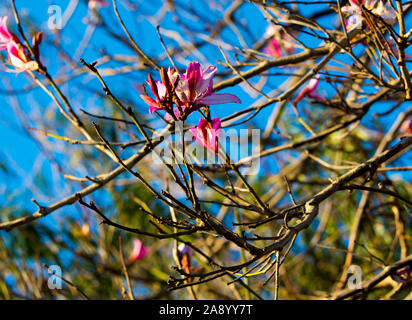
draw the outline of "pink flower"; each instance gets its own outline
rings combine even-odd
[[[144,247],[142,242],[138,239],[134,239],[133,244],[133,249],[128,259],[127,263],[130,264],[137,261],[141,260],[150,252],[150,248]]]
[[[213,93],[213,77],[217,71],[216,67],[210,66],[204,71],[198,62],[191,62],[188,67],[185,74],[179,74],[173,69],[169,68],[167,72],[163,67],[160,72],[162,81],[155,81],[150,74],[147,81],[155,98],[154,99],[146,95],[141,95],[141,97],[149,106],[150,113],[160,110],[164,110],[168,113],[166,120],[174,118],[184,120],[193,112],[207,105],[212,105],[232,102],[241,103],[239,98],[231,94],[219,94]]]
[[[11,42],[9,41],[14,41],[14,36],[9,30],[7,26],[7,21],[8,17],[6,16],[1,18],[0,19],[0,50],[5,49],[6,49],[7,43]]]
[[[141,95],[142,99],[149,105],[149,109],[150,113],[152,113],[158,110],[163,110],[162,106],[161,106],[165,99],[166,91],[166,89],[163,83],[159,81],[154,81],[154,86],[152,85],[150,81],[147,81],[152,89],[152,92],[155,94],[156,100],[155,100],[150,97],[145,95]],[[150,73],[149,75],[149,79],[152,79]]]
[[[177,72],[173,69],[169,68],[167,72],[163,67],[160,72],[162,81],[155,81],[149,73],[148,80],[146,81],[149,85],[153,94],[156,98],[154,99],[146,95],[139,95],[149,106],[150,113],[160,110],[164,110],[173,118],[171,114],[176,115],[173,109],[173,104],[175,103],[179,105],[180,109],[182,109],[182,104],[177,97],[175,93],[176,87],[179,80],[179,76]]]
[[[287,33],[282,30],[281,26],[277,25],[270,24],[267,28],[263,38],[273,37],[272,38],[264,49],[264,52],[278,58],[282,57],[282,56],[294,53],[295,51],[294,39]]]
[[[412,121],[410,121],[409,124],[409,133],[412,134]]]
[[[379,17],[384,20],[385,23],[391,25],[395,24],[397,20],[395,10],[388,4],[384,5],[382,0],[365,0],[350,0],[350,5],[342,7],[342,12],[349,14],[349,18],[344,22],[349,30],[360,26],[360,24],[364,18],[364,12],[361,8],[361,6],[372,12],[375,16]],[[383,25],[380,21],[376,21],[379,26]]]
[[[16,68],[15,72],[24,72],[30,70],[34,71],[38,70],[39,66],[37,62],[31,59],[30,55],[29,55],[25,46],[18,42],[9,41],[6,46],[8,52],[9,58],[10,63]]]
[[[90,10],[97,10],[101,7],[106,7],[110,4],[105,0],[89,0],[88,6]]]
[[[280,58],[282,55],[282,51],[280,47],[279,42],[275,39],[271,39],[268,45],[264,48],[264,52],[273,56],[277,58]]]
[[[200,119],[198,126],[195,128],[190,129],[190,130],[196,141],[198,143],[209,150],[214,152],[218,152],[218,139],[220,136],[222,131],[221,122],[219,118],[215,118],[209,123],[204,119]]]
[[[342,12],[345,13],[349,14],[349,16],[345,21],[346,27],[350,30],[359,26],[363,19],[363,14],[360,5],[363,5],[370,11],[375,4],[377,0],[350,0],[350,5],[345,6],[342,8]]]
[[[377,0],[349,0],[350,4],[349,6],[342,7],[342,11],[353,15],[362,15],[362,11],[361,6],[365,6],[363,7],[370,11],[371,11],[376,4]]]
[[[18,37],[8,30],[7,25],[7,21],[8,17],[7,16],[0,18],[0,50],[6,49],[8,53],[9,63],[17,69],[11,71],[18,72],[22,72],[30,70],[34,71],[39,69],[39,64],[33,60],[26,47],[24,44],[22,44]],[[40,59],[39,46],[42,41],[42,32],[38,32],[33,38],[33,43],[32,47],[34,56],[34,58],[38,60]]]
[[[176,89],[176,92],[181,101],[192,111],[206,105],[211,105],[229,103],[233,102],[236,103],[241,103],[239,98],[231,94],[217,94],[212,92],[213,88],[213,78],[218,69],[214,66],[210,66],[204,70],[198,62],[191,62],[188,67],[185,74],[181,75],[181,79]]]
[[[326,99],[315,94],[315,93],[320,81],[320,77],[318,73],[316,76],[311,79],[307,85],[303,88],[294,102],[296,103],[303,99],[306,95],[307,96],[316,100],[322,102],[326,101]]]

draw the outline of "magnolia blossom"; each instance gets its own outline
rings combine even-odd
[[[295,51],[294,39],[287,33],[282,30],[281,26],[277,25],[270,24],[267,28],[265,33],[264,38],[272,37],[268,44],[264,49],[264,52],[273,56],[279,58],[285,55],[294,53]]]
[[[345,22],[349,30],[360,26],[360,24],[364,18],[364,12],[361,7],[362,6],[369,11],[371,11],[374,15],[383,19],[386,24],[392,25],[396,23],[396,13],[394,9],[388,4],[385,5],[382,0],[349,0],[350,4],[342,8],[342,12],[346,13],[350,15]],[[382,23],[378,21],[378,25],[382,25]]]
[[[37,62],[33,60],[27,49],[24,44],[22,44],[18,37],[8,30],[7,21],[8,17],[6,16],[0,18],[0,50],[7,50],[9,60],[10,64],[16,68],[13,72],[22,72],[30,70],[34,71],[39,69],[39,66]],[[38,60],[40,59],[39,46],[42,40],[42,33],[40,32],[33,37],[33,45],[32,47],[34,56]]]
[[[163,67],[161,70],[161,81],[155,81],[149,73],[147,81],[155,98],[154,99],[146,95],[141,95],[141,98],[150,106],[149,111],[152,113],[159,110],[164,110],[169,114],[166,120],[174,118],[184,120],[193,112],[207,105],[213,105],[233,102],[237,103],[241,103],[240,99],[234,95],[230,94],[218,94],[213,92],[213,78],[217,70],[215,66],[210,66],[204,70],[198,62],[191,62],[184,74],[178,74],[176,70],[170,68],[166,71]]]
[[[264,52],[273,56],[277,58],[280,58],[282,55],[282,51],[280,47],[279,42],[275,39],[271,39],[268,45],[264,48]]]
[[[349,0],[349,5],[345,6],[341,9],[342,11],[343,12],[349,14],[349,16],[345,22],[346,25],[348,29],[352,29],[356,27],[362,22],[363,18],[362,10],[360,6],[361,5],[362,5],[369,10],[371,10],[375,4],[376,0]]]
[[[142,242],[138,239],[134,239],[133,244],[133,249],[131,253],[128,258],[128,264],[141,260],[150,252],[150,248],[145,247]]]
[[[296,103],[303,99],[306,95],[307,96],[323,103],[326,99],[315,94],[315,93],[320,82],[320,77],[318,73],[316,76],[312,78],[309,82],[300,92],[298,96],[295,100],[294,102]]]
[[[8,43],[12,41],[14,41],[14,36],[9,30],[7,26],[7,22],[8,16],[7,16],[0,18],[0,50],[5,49]]]
[[[152,78],[151,74],[148,75],[148,79],[146,82],[150,85],[151,90],[155,97],[155,99],[145,95],[140,95],[143,100],[149,105],[149,109],[150,113],[160,110],[165,110],[169,113],[173,113],[173,104],[175,103],[179,105],[179,108],[183,108],[181,101],[177,99],[175,92],[176,90],[177,83],[179,80],[179,74],[173,69],[169,67],[167,71],[163,68],[160,69],[161,77],[162,81],[156,81]]]
[[[204,119],[200,119],[200,120],[196,128],[189,129],[194,137],[197,143],[198,143],[209,150],[217,153],[218,147],[218,139],[221,135],[222,131],[221,122],[219,118],[214,118],[210,123]]]
[[[198,109],[200,107],[206,105],[214,105],[234,102],[235,103],[241,103],[240,99],[234,95],[230,94],[219,94],[213,93],[213,78],[218,69],[214,66],[210,66],[204,70],[198,62],[191,62],[188,67],[185,74],[181,75],[181,78],[176,89],[176,92],[180,100],[190,108]]]
[[[39,66],[37,62],[31,59],[30,55],[29,55],[25,46],[18,42],[9,41],[6,46],[9,57],[10,63],[16,68],[15,72],[22,72],[30,70],[34,71],[38,70]]]

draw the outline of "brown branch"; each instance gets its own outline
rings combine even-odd
[[[391,275],[394,272],[406,266],[412,266],[412,255],[409,255],[408,257],[393,264],[384,268],[381,272],[369,280],[362,283],[360,289],[346,289],[333,294],[332,295],[332,300],[339,300],[349,298],[359,294],[368,294],[371,289],[372,289],[387,277]]]

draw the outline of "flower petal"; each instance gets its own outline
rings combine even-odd
[[[221,104],[228,103],[241,103],[241,101],[237,96],[230,94],[224,93],[226,94],[212,94],[208,96],[202,98],[196,101],[196,102],[200,104],[211,105]]]
[[[222,132],[222,128],[220,119],[218,118],[214,118],[211,122],[212,127],[212,131],[214,131],[216,136],[216,137],[220,137]]]
[[[163,110],[161,108],[154,106],[149,106],[149,111],[152,115],[153,113],[154,112],[159,110]]]
[[[206,94],[207,93],[209,93],[209,89],[214,87],[213,86],[213,78],[216,72],[217,72],[217,68],[214,66],[209,66],[204,72],[203,70],[202,78],[198,80],[198,84],[197,82],[196,87],[197,92],[201,94],[206,92],[205,91],[207,90]]]
[[[166,95],[166,86],[160,81],[155,81],[158,91],[159,96],[162,100]]]
[[[155,101],[155,100],[148,96],[144,95],[140,95],[140,96],[145,102],[147,104],[150,106],[158,107],[158,102]]]
[[[321,102],[325,102],[326,100],[325,98],[314,94],[309,94],[309,97],[316,100],[317,101]]]
[[[273,56],[277,58],[279,58],[282,56],[282,52],[278,41],[276,39],[272,39],[269,44],[269,45],[264,48],[264,52]]]

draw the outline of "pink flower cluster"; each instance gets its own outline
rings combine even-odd
[[[397,20],[396,13],[390,4],[384,4],[382,0],[349,0],[350,4],[342,8],[342,12],[349,14],[348,18],[345,22],[348,29],[350,30],[356,27],[360,26],[360,24],[365,18],[365,11],[368,11],[380,19],[375,19],[378,25],[381,26],[384,24],[379,20],[382,19],[387,25],[394,25]]]
[[[208,106],[227,103],[241,103],[240,99],[234,95],[230,94],[218,94],[213,92],[213,78],[217,71],[216,66],[210,66],[204,70],[198,62],[190,62],[185,73],[179,74],[175,69],[169,68],[168,70],[161,68],[160,73],[161,81],[155,81],[149,73],[147,82],[155,98],[145,95],[140,96],[149,106],[150,113],[163,110],[167,112],[165,118],[167,121],[174,120],[185,120],[192,113]],[[210,121],[201,119],[197,127],[191,131],[197,142],[210,150],[217,151],[217,140],[220,134],[221,126],[220,119],[216,118]]]
[[[33,60],[27,49],[25,45],[21,43],[20,39],[16,35],[9,31],[7,25],[7,21],[8,17],[6,16],[1,18],[0,19],[0,50],[7,50],[10,64],[16,68],[13,72],[22,72],[30,70],[34,71],[38,70],[39,66],[37,62]],[[39,60],[39,46],[42,40],[42,32],[36,34],[33,38],[33,44],[32,48],[36,59]]]

